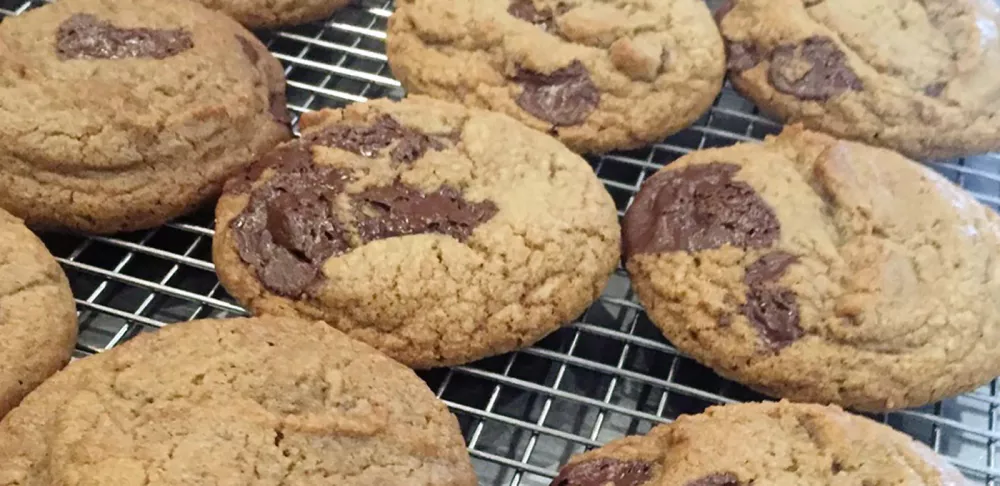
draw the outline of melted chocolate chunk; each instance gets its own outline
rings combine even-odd
[[[246,56],[251,64],[256,65],[259,60],[259,53],[257,50],[249,40],[241,36],[236,35],[236,38],[240,44],[245,56]]]
[[[723,473],[714,473],[687,483],[685,486],[741,486],[738,478],[735,474],[728,472]]]
[[[799,261],[796,256],[779,251],[764,255],[747,269],[744,280],[747,286],[746,302],[741,309],[743,313],[757,330],[765,344],[772,351],[776,352],[797,340],[804,334],[800,326],[800,316],[795,293],[778,285],[778,281],[790,264]]]
[[[398,181],[389,186],[371,188],[359,194],[346,196],[348,204],[352,207],[352,218],[336,210],[336,202],[344,193],[344,187],[349,178],[346,172],[331,167],[317,166],[313,162],[309,143],[301,140],[275,150],[254,164],[245,175],[227,183],[226,192],[251,193],[247,207],[230,223],[238,253],[242,260],[252,267],[263,285],[278,295],[296,297],[308,292],[320,278],[323,263],[331,257],[345,253],[362,244],[391,237],[438,232],[465,242],[476,228],[491,219],[498,210],[492,201],[468,202],[460,191],[446,186],[430,193],[424,193]],[[272,177],[252,190],[253,184],[268,169],[274,170]]]
[[[390,155],[396,163],[409,163],[423,155],[428,149],[441,150],[445,146],[436,139],[401,125],[386,114],[369,127],[337,126],[313,133],[276,149],[255,162],[243,175],[227,182],[226,193],[251,193],[248,205],[230,224],[241,259],[253,268],[264,287],[279,295],[295,297],[307,292],[321,276],[321,266],[328,258],[350,251],[356,246],[380,239],[423,233],[442,233],[464,242],[476,227],[492,218],[498,210],[492,201],[469,202],[455,189],[446,186],[427,194],[398,182],[389,186],[371,188],[361,193],[344,197],[353,210],[336,211],[335,201],[343,195],[348,176],[344,171],[313,164],[312,148],[317,145],[336,147],[370,157],[398,141]],[[254,189],[253,185],[270,168],[275,174]]]
[[[516,18],[526,21],[535,25],[547,32],[555,29],[555,25],[553,12],[549,9],[537,10],[532,0],[512,0],[507,10],[508,13]]]
[[[390,153],[392,160],[398,163],[404,163],[408,164],[413,162],[420,158],[430,149],[438,151],[445,148],[444,144],[428,135],[409,130],[402,137]]]
[[[292,159],[276,161],[282,165],[273,177],[253,191],[248,205],[231,223],[237,250],[242,260],[254,268],[261,282],[269,289],[281,296],[296,297],[306,292],[309,286],[319,278],[322,265],[329,257],[347,251],[350,247],[346,229],[333,212],[334,201],[342,191],[348,175],[334,168],[312,166],[307,159],[303,166],[302,151],[289,151],[284,155]]]
[[[335,147],[367,157],[374,157],[383,149],[395,142],[400,141],[390,155],[396,163],[410,163],[423,156],[428,149],[442,150],[446,147],[441,142],[415,130],[402,125],[389,115],[383,115],[371,127],[366,127],[339,125],[308,135],[305,139],[312,144]]]
[[[847,64],[845,55],[831,39],[814,35],[798,45],[782,45],[774,49],[771,54],[771,63],[768,73],[769,82],[779,91],[806,100],[826,100],[850,90],[857,91],[863,89],[863,83]]]
[[[193,47],[193,41],[190,33],[182,29],[170,30],[163,30],[144,28],[127,29],[119,28],[90,14],[75,14],[60,25],[57,32],[56,51],[60,60],[83,59],[106,59],[147,58],[162,59],[177,55]]]
[[[748,285],[758,285],[769,282],[776,281],[783,275],[788,266],[798,261],[798,257],[784,252],[779,251],[766,254],[760,258],[746,270],[745,281]]]
[[[429,233],[444,234],[464,242],[476,227],[491,219],[497,213],[497,207],[490,201],[476,203],[466,201],[460,192],[450,187],[445,186],[432,193],[424,193],[396,181],[392,186],[371,188],[357,195],[354,199],[365,204],[359,209],[357,228],[362,241],[367,242],[399,236]]]
[[[733,175],[740,170],[738,165],[717,162],[658,172],[644,184],[625,216],[623,224],[623,253],[626,259],[641,253],[657,253],[679,251],[695,251],[722,247],[727,244],[741,248],[762,248],[770,246],[780,236],[780,224],[772,208],[745,182],[733,180]]]
[[[757,45],[750,42],[732,42],[727,40],[725,44],[727,51],[727,69],[735,73],[739,73],[751,69],[757,66],[762,61],[764,57]]]
[[[252,164],[241,174],[227,181],[224,188],[224,192],[230,194],[237,194],[249,192],[252,188],[254,182],[258,180],[267,168],[273,168],[278,172],[296,170],[309,166],[313,157],[308,146],[298,142],[293,142],[279,147],[263,156]]]
[[[581,462],[564,467],[549,486],[639,486],[647,483],[652,478],[652,464],[640,461],[624,461],[607,458]]]
[[[575,60],[569,66],[557,70],[548,75],[520,69],[514,79],[523,86],[523,90],[515,102],[523,109],[534,116],[558,126],[569,126],[582,124],[597,107],[600,100],[600,92],[591,79],[588,71],[580,61]]]

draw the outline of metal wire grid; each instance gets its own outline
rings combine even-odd
[[[457,414],[482,485],[547,485],[557,469],[571,455],[626,434],[644,433],[655,425],[714,404],[761,399],[760,395],[723,379],[678,352],[655,330],[631,291],[627,275],[619,269],[599,301],[570,326],[551,335],[534,347],[469,365],[423,373],[424,380]],[[76,357],[83,357],[115,346],[139,333],[195,318],[238,316],[246,313],[220,286],[211,263],[212,215],[210,208],[157,229],[111,237],[75,237],[47,235],[43,238],[69,275],[78,306],[81,330]],[[391,13],[391,0],[378,0],[349,7],[327,21],[259,35],[285,67],[289,88],[289,107],[295,114],[380,97],[401,97],[404,93],[387,69],[384,43],[386,22]],[[1000,393],[996,380],[976,391],[932,406],[875,417],[922,440],[958,465],[975,483],[1000,485]],[[710,112],[689,129],[649,148],[588,158],[623,213],[642,182],[657,169],[692,150],[755,140],[780,130],[780,125],[758,115],[752,104],[726,88]],[[989,155],[932,166],[994,207],[1000,206],[1000,157]],[[0,0],[0,17],[16,15],[41,4],[44,0]]]

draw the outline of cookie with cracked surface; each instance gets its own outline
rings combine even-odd
[[[400,0],[389,22],[387,48],[392,71],[407,90],[507,114],[532,127],[552,134],[577,152],[599,152],[636,147],[659,141],[693,123],[711,104],[720,91],[724,75],[724,48],[709,11],[701,0]]]
[[[20,400],[44,380],[60,369],[69,361],[77,337],[77,322],[74,300],[67,280],[60,267],[41,241],[18,220],[5,211],[0,210],[0,358],[0,418],[16,406]]]
[[[550,486],[809,486],[879,484],[904,484],[918,486],[962,486],[969,484],[959,472],[925,445],[889,427],[866,418],[848,413],[835,406],[769,402],[711,407],[700,415],[682,416],[673,423],[656,427],[644,436],[631,436],[611,442],[603,447],[572,458]]]
[[[109,0],[68,0],[46,5],[0,23],[0,188],[0,205],[34,228],[106,233],[155,227],[218,195],[224,181],[264,152],[290,137],[284,94],[284,78],[280,65],[250,32],[223,15],[189,1],[138,0],[125,3]]]
[[[156,333],[144,335],[120,347],[77,361],[42,385],[0,423],[0,484],[23,486],[91,485],[187,485],[216,484],[386,486],[476,486],[476,480],[456,419],[412,371],[322,323],[285,318],[200,320],[171,326]]]
[[[762,143],[695,152],[664,168],[645,183],[624,218],[623,249],[635,289],[656,325],[681,349],[722,374],[771,395],[874,411],[921,405],[971,389],[1000,375],[1000,255],[1000,218],[961,189],[934,172],[892,151],[837,139],[794,126]]]
[[[290,315],[322,320],[410,366],[422,368],[467,362],[531,344],[580,314],[600,294],[619,257],[620,232],[612,199],[585,161],[552,138],[530,129],[506,116],[422,97],[411,97],[401,102],[379,101],[303,115],[303,138],[282,146],[256,163],[244,176],[230,182],[217,208],[213,255],[220,278],[231,294],[257,314]]]
[[[731,0],[716,14],[728,49],[728,67],[732,84],[766,111],[782,119],[846,138],[890,148],[915,158],[944,158],[1000,150],[1000,39],[995,35],[1000,25],[1000,7],[992,0]]]
[[[207,7],[224,12],[249,28],[271,28],[326,19],[337,10],[349,4],[351,0],[195,0]]]

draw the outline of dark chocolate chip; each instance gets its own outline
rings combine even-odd
[[[242,36],[237,35],[236,38],[240,44],[243,51],[245,55],[249,61],[251,65],[256,65],[260,58],[259,53],[257,50],[249,40]]]
[[[536,117],[559,126],[569,126],[582,124],[597,107],[600,100],[600,92],[591,79],[588,71],[580,61],[575,60],[568,66],[557,70],[549,74],[543,74],[519,68],[514,80],[522,85],[523,89],[516,101],[521,108]]]
[[[639,486],[647,483],[652,477],[652,464],[641,461],[625,461],[607,458],[581,462],[565,466],[549,486]]]
[[[747,183],[732,179],[740,168],[733,164],[715,162],[659,172],[644,184],[626,214],[623,223],[623,253],[626,259],[638,254],[680,251],[695,251],[722,247],[727,244],[741,248],[762,248],[770,246],[780,236],[780,224],[773,210]]]
[[[125,29],[119,28],[90,14],[75,14],[60,24],[57,32],[56,51],[60,60],[83,59],[104,59],[147,58],[162,59],[177,55],[193,47],[192,35],[183,29],[165,30],[142,28]]]
[[[346,173],[330,167],[317,167],[310,164],[304,167],[284,166],[270,179],[253,191],[248,205],[231,223],[236,247],[242,260],[254,268],[261,282],[276,294],[295,298],[306,292],[309,286],[319,278],[322,265],[331,256],[347,251],[350,247],[346,229],[333,212],[334,201],[342,191],[347,178]],[[290,152],[295,157],[301,157],[300,153]]]
[[[303,137],[305,141],[311,144],[338,148],[367,157],[375,157],[381,149],[388,147],[394,141],[402,137],[403,127],[394,119],[387,115],[378,118],[372,126],[335,125],[318,132],[311,133]]]
[[[745,281],[748,285],[759,285],[764,283],[777,281],[784,273],[789,266],[798,261],[798,257],[782,251],[776,251],[764,255],[755,262],[746,270]]]
[[[249,192],[252,188],[253,182],[257,181],[266,169],[273,168],[277,171],[288,172],[305,169],[311,164],[312,156],[309,146],[297,141],[293,143],[280,147],[266,154],[253,163],[250,167],[237,177],[233,178],[226,183],[225,192],[235,194]]]
[[[777,283],[789,265],[799,261],[797,257],[785,252],[777,251],[762,256],[746,270],[744,281],[748,287],[746,301],[741,310],[758,332],[765,345],[772,351],[776,352],[802,337],[803,332],[800,326],[800,318],[796,293],[782,287]]]
[[[362,241],[367,242],[399,236],[429,233],[444,234],[464,242],[476,227],[491,219],[497,213],[497,207],[491,201],[477,202],[467,202],[458,190],[445,186],[432,193],[425,193],[396,181],[393,185],[368,189],[353,198],[358,202],[357,228]]]
[[[714,473],[687,483],[685,486],[741,486],[738,478],[735,474],[728,472],[723,473]]]
[[[507,12],[514,17],[533,24],[546,31],[554,27],[554,20],[552,12],[548,9],[540,10],[536,9],[532,0],[512,0],[508,7]]]
[[[335,147],[369,157],[374,157],[383,149],[395,142],[399,143],[390,154],[393,160],[400,163],[410,163],[421,157],[428,149],[442,150],[446,147],[441,142],[413,129],[402,125],[389,115],[383,115],[372,126],[366,127],[339,125],[305,137],[309,143],[331,147]]]
[[[924,88],[924,92],[927,96],[934,97],[939,97],[946,87],[948,83],[944,82],[940,82],[938,83],[934,83],[929,85]]]
[[[425,134],[417,132],[413,130],[407,130],[399,141],[390,154],[393,161],[399,163],[404,163],[408,164],[413,162],[420,158],[430,149],[438,151],[444,149],[445,145],[439,141]]]
[[[758,46],[751,42],[736,42],[726,40],[727,58],[727,69],[734,73],[739,73],[751,69],[759,64],[764,58]]]
[[[779,91],[806,100],[825,100],[848,91],[858,91],[863,89],[863,84],[854,71],[847,65],[846,56],[831,38],[815,36],[805,39],[800,45],[780,45],[771,52],[771,63],[768,73],[769,82]]]
[[[445,186],[427,194],[398,181],[389,186],[370,188],[359,194],[346,197],[353,210],[352,217],[342,217],[335,211],[335,204],[349,178],[345,171],[313,164],[309,143],[300,140],[272,152],[254,164],[245,175],[227,184],[227,191],[244,193],[252,190],[247,206],[230,224],[240,258],[253,268],[262,284],[277,295],[296,297],[308,292],[320,278],[323,263],[331,257],[348,252],[358,245],[348,236],[356,233],[361,244],[392,237],[428,233],[444,234],[465,242],[478,226],[490,220],[498,210],[492,201],[470,202],[456,189]],[[269,168],[274,175],[254,189],[252,185]]]

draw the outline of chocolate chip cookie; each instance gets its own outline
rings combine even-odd
[[[768,394],[798,401],[814,401],[873,411],[921,405],[970,389],[1000,375],[1000,225],[997,214],[939,175],[891,151],[836,139],[794,126],[762,143],[695,152],[669,165],[645,182],[624,219],[623,250],[635,289],[653,321],[677,347],[722,374]]]
[[[613,202],[587,163],[553,139],[506,116],[421,97],[411,97],[401,102],[378,101],[302,115],[302,139],[286,144],[259,160],[243,177],[230,181],[217,208],[213,257],[221,280],[230,293],[255,313],[298,316],[321,320],[411,366],[423,368],[465,362],[529,345],[579,315],[600,293],[619,258],[620,231]]]
[[[232,17],[244,25],[251,28],[272,28],[285,25],[290,25],[325,19],[338,9],[348,4],[351,0],[196,0],[209,8],[221,11]]]
[[[172,326],[101,354],[77,361],[41,386],[0,424],[0,484],[24,486],[83,484],[120,486],[218,484],[385,486],[475,486],[477,482],[456,419],[412,371],[326,325],[283,318],[200,320]]]
[[[5,20],[0,30],[0,205],[36,228],[105,233],[154,227],[189,210],[220,192],[223,182],[262,153],[290,137],[284,94],[283,70],[254,36],[229,18],[187,0],[161,1],[62,0]]]
[[[838,2],[807,0],[731,0],[716,13],[727,47],[730,78],[736,88],[775,116],[842,137],[894,149],[915,158],[946,158],[1000,149],[1000,39],[996,34],[1000,26],[1000,10],[994,0],[843,0]]]
[[[603,0],[400,0],[389,24],[387,46],[391,68],[406,90],[504,113],[536,129],[550,133],[577,152],[597,152],[636,147],[659,141],[695,121],[711,104],[721,88],[724,72],[724,48],[710,13],[702,0],[617,1]]]
[[[960,486],[968,484],[959,472],[925,445],[886,426],[863,417],[850,414],[836,407],[781,402],[744,404],[714,407],[699,415],[683,416],[673,423],[656,427],[644,437],[633,436],[614,441],[601,448],[575,457],[562,470],[550,486],[751,486],[794,485],[799,486],[866,485]]]
[[[55,260],[42,243],[20,221],[4,211],[0,209],[0,418],[16,406],[24,396],[68,362],[76,340],[77,322],[73,297],[66,277]]]

